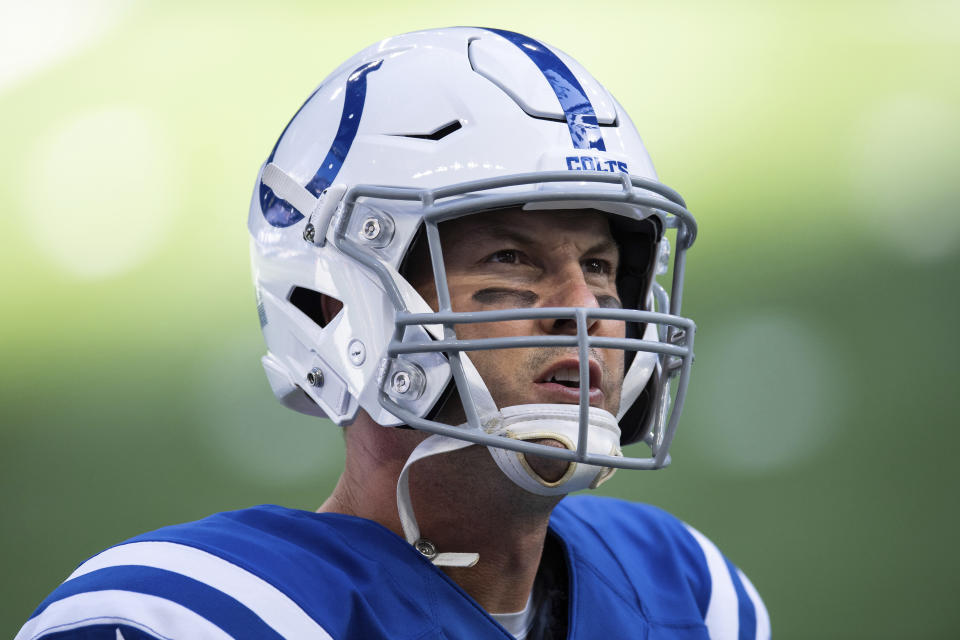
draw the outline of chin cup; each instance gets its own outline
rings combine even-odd
[[[572,451],[576,451],[579,435],[579,405],[531,404],[507,407],[501,410],[502,420],[491,434],[525,441],[543,439],[554,439]],[[532,493],[545,496],[562,495],[589,488],[594,489],[611,477],[615,469],[576,462],[569,462],[566,472],[557,481],[547,481],[536,473],[530,466],[523,453],[495,447],[487,447],[493,458],[504,474],[520,487]],[[606,410],[590,407],[588,418],[588,454],[621,456],[620,443],[620,429],[616,418]]]

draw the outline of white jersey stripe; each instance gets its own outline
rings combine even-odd
[[[700,532],[686,524],[688,530],[697,542],[703,551],[711,578],[711,593],[705,619],[705,623],[712,640],[738,640],[739,626],[739,605],[735,588],[724,558],[716,546]]]
[[[159,638],[193,638],[207,640],[230,640],[230,636],[213,623],[180,604],[156,596],[120,590],[105,590],[76,594],[52,603],[39,615],[29,620],[16,636],[14,640],[32,640],[52,632],[60,632],[92,625],[109,624],[125,625],[135,627]],[[117,611],[123,611],[124,617],[117,617]]]
[[[738,569],[738,574],[744,588],[753,604],[756,617],[756,640],[769,640],[771,637],[771,628],[769,615],[761,598],[758,592],[744,573]]]
[[[286,595],[267,582],[242,568],[208,552],[189,546],[169,542],[147,541],[126,544],[111,548],[92,558],[79,567],[67,580],[104,568],[125,565],[147,566],[174,572],[201,582],[233,598],[251,610],[280,635],[289,638],[310,638],[318,640],[331,640],[331,636],[298,605]]]

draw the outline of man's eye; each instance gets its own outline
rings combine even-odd
[[[585,272],[595,274],[608,274],[612,272],[612,266],[610,262],[600,259],[587,259],[582,263]]]
[[[501,250],[490,255],[486,261],[489,262],[511,264],[519,263],[519,253],[515,250]]]

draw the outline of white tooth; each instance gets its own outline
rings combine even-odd
[[[579,383],[580,378],[578,369],[570,368],[564,368],[556,371],[554,373],[551,380],[559,382],[572,382]]]

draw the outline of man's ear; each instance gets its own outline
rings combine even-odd
[[[343,303],[339,300],[325,294],[321,294],[321,309],[324,322],[323,326],[325,326],[343,309]]]

